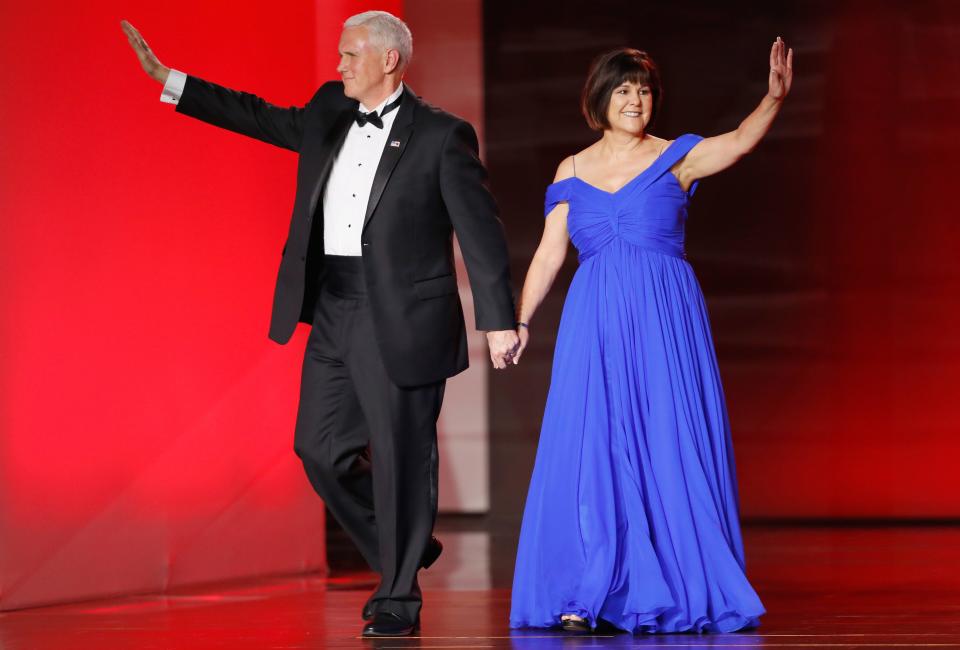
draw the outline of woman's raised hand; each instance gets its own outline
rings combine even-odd
[[[131,46],[135,52],[145,72],[152,78],[161,83],[165,83],[169,74],[169,68],[163,66],[147,44],[137,29],[132,26],[128,21],[124,20],[121,23],[122,28]]]
[[[787,48],[783,40],[778,36],[771,49],[770,58],[769,86],[768,95],[775,100],[783,100],[789,92],[792,82],[793,71],[792,67],[793,59],[793,50]]]

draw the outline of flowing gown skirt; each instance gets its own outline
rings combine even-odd
[[[757,626],[764,607],[745,576],[734,462],[728,419],[704,301],[693,271],[684,259],[614,240],[580,265],[569,289],[561,321],[536,462],[526,504],[515,571],[510,622],[512,627],[550,627],[559,625],[561,613],[577,613],[595,626],[599,618],[629,632],[725,632]]]

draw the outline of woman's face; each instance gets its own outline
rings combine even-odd
[[[613,89],[608,108],[607,118],[612,130],[625,132],[636,135],[643,134],[651,119],[653,107],[653,96],[649,86],[627,81]]]

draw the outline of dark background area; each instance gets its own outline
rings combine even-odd
[[[706,294],[734,433],[743,515],[748,522],[955,519],[960,485],[950,459],[957,457],[960,417],[955,406],[960,368],[955,332],[959,323],[960,263],[955,253],[958,230],[950,190],[960,169],[956,155],[960,101],[960,4],[949,2],[623,2],[558,0],[550,3],[485,2],[487,163],[508,233],[518,293],[542,230],[543,194],[561,160],[596,140],[579,113],[579,94],[592,58],[617,45],[646,49],[659,64],[665,90],[662,112],[651,133],[671,140],[686,131],[708,136],[735,129],[766,93],[769,47],[778,34],[796,51],[794,87],[774,127],[758,148],[734,168],[702,182],[692,203],[687,231],[688,255]],[[491,376],[492,496],[491,524],[506,545],[515,543],[549,381],[553,346],[566,289],[577,265],[573,250],[552,291],[532,321],[532,344],[519,367]]]

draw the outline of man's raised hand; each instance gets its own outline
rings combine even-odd
[[[124,19],[120,24],[127,37],[128,41],[136,54],[145,72],[152,78],[162,84],[166,83],[170,70],[161,63],[152,51],[137,29]]]

